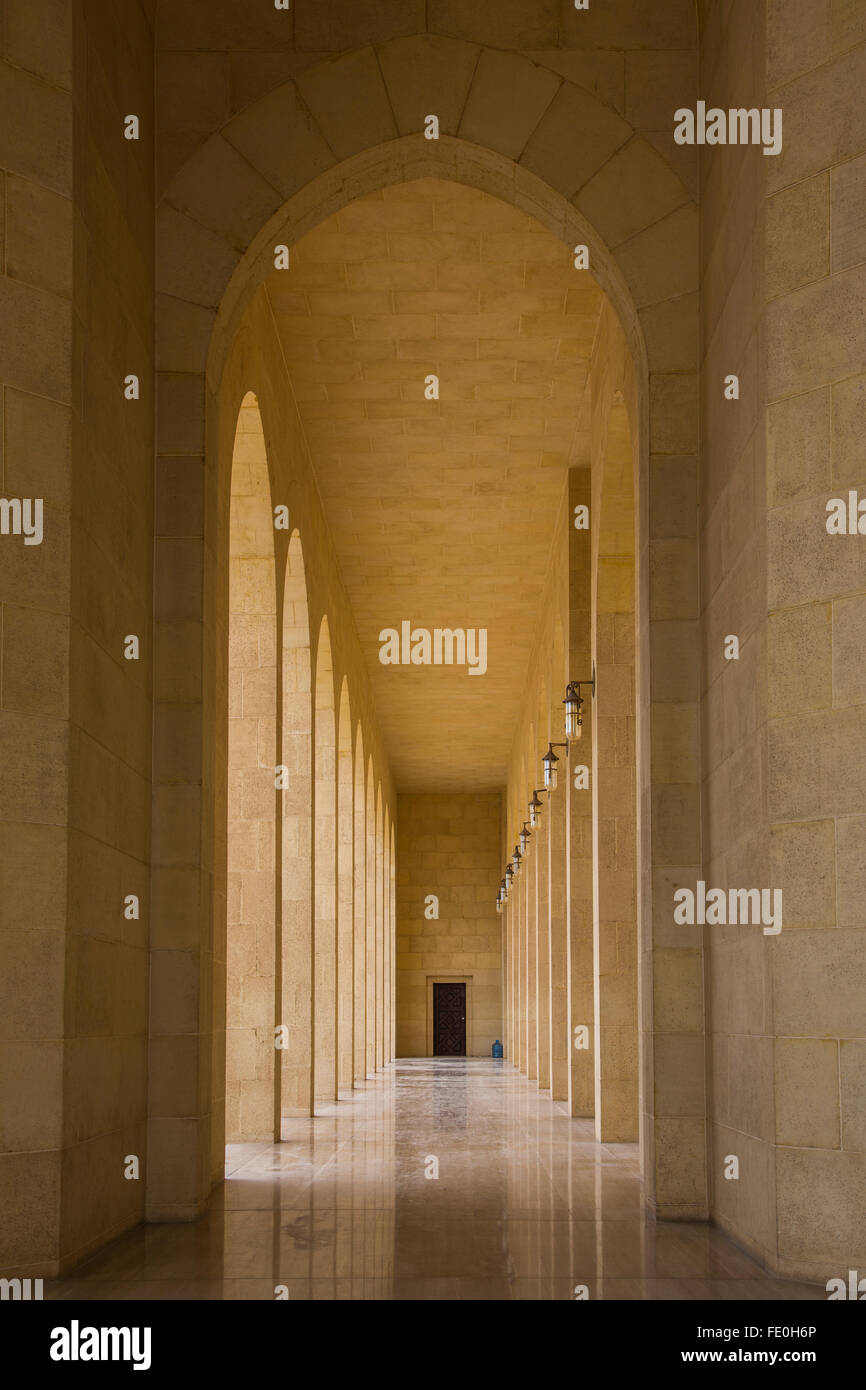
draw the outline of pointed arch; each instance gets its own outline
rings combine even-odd
[[[256,395],[247,393],[238,413],[231,471],[229,537],[227,891],[226,932],[226,1137],[231,1143],[275,1138],[279,1131],[275,1100],[274,1034],[276,989],[276,865],[274,841],[277,689],[275,559],[267,453]]]
[[[249,298],[272,268],[274,243],[292,245],[303,233],[356,196],[411,178],[440,174],[483,189],[529,212],[570,247],[588,245],[591,273],[608,295],[634,363],[635,380],[628,404],[639,452],[639,610],[642,653],[673,633],[690,652],[695,638],[688,596],[665,602],[664,619],[656,612],[661,581],[649,564],[651,542],[667,533],[648,507],[649,441],[685,457],[697,451],[699,430],[692,342],[696,324],[697,225],[694,201],[665,158],[613,110],[558,75],[556,96],[522,134],[518,159],[460,137],[460,122],[424,151],[403,115],[390,135],[378,132],[359,150],[356,113],[340,92],[344,57],[313,67],[303,81],[315,84],[314,125],[327,117],[334,143],[315,140],[318,151],[306,165],[289,151],[308,149],[310,109],[290,82],[252,103],[202,146],[174,177],[159,208],[157,288],[172,304],[158,338],[161,453],[168,459],[199,439],[207,455],[202,475],[202,594],[192,593],[183,615],[201,638],[204,677],[197,705],[199,728],[212,729],[223,699],[224,672],[209,657],[220,648],[224,603],[213,559],[224,554],[226,519],[221,386],[223,369]],[[208,889],[222,851],[222,813],[218,740],[203,741],[202,832],[187,875],[198,913],[195,949],[206,953],[212,940],[221,951],[222,903]],[[652,951],[655,935],[651,893],[658,856],[649,813],[665,802],[649,784],[649,712],[642,745],[640,916],[647,951]],[[213,1092],[208,1071],[213,1057],[219,1073],[221,970],[217,967],[215,1027],[207,999],[201,1000],[204,1029],[191,1061],[201,1084]],[[156,690],[165,691],[174,611],[168,604],[156,605]],[[486,56],[471,83],[470,96],[478,132],[498,129],[497,111],[482,79]],[[389,43],[379,46],[377,85],[383,84],[385,108],[400,109]],[[216,1167],[199,1156],[182,1165],[184,1188],[202,1197]],[[663,704],[690,701],[688,661],[667,676]],[[156,546],[156,593],[172,591],[174,550],[166,544]],[[154,702],[155,737],[165,737],[172,726],[171,698],[160,692]],[[587,139],[575,152],[574,111],[587,112]],[[186,753],[192,765],[202,745],[191,718]],[[274,111],[280,111],[286,140],[273,144]],[[661,951],[653,969],[666,978],[675,968]],[[655,1171],[664,1156],[658,1141],[648,1164]],[[443,40],[419,35],[419,53]],[[168,503],[158,469],[157,508]],[[171,1175],[164,1190],[179,1189],[180,1179]],[[191,799],[201,794],[194,781],[186,788]],[[156,856],[154,877],[166,867]],[[696,801],[699,789],[684,773]]]
[[[312,1103],[311,997],[312,921],[312,701],[310,627],[305,563],[300,535],[295,529],[290,536],[286,557],[283,594],[281,674],[282,678],[282,761],[288,770],[287,787],[283,793],[279,832],[281,871],[281,935],[282,999],[281,1020],[287,1029],[287,1046],[281,1053],[281,1116],[310,1115]]]

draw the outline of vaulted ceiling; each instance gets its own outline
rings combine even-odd
[[[289,270],[272,273],[267,287],[323,502],[368,665],[379,721],[399,790],[489,790],[503,785],[550,555],[554,523],[570,464],[582,456],[577,421],[603,296],[589,274],[574,269],[570,249],[527,214],[487,194],[446,181],[426,178],[359,199],[323,223],[293,246]],[[381,665],[379,633],[408,619],[414,628],[487,629],[487,674],[470,677],[467,666]],[[439,400],[424,397],[429,376],[439,377]]]

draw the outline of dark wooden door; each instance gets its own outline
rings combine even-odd
[[[434,1032],[433,1049],[436,1056],[466,1056],[466,987],[465,983],[433,983]]]

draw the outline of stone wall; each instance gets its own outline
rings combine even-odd
[[[702,95],[710,105],[779,108],[783,121],[782,152],[768,158],[755,146],[702,151],[703,343],[702,599],[703,609],[703,872],[708,888],[771,888],[782,892],[782,931],[765,935],[761,925],[705,927],[709,964],[711,1203],[715,1219],[772,1267],[787,1275],[824,1279],[865,1261],[861,1195],[866,1175],[858,1070],[863,1062],[864,1006],[862,881],[866,690],[860,678],[865,565],[856,540],[826,533],[826,501],[862,484],[863,369],[864,243],[862,226],[864,121],[857,73],[862,73],[863,20],[848,9],[769,2],[704,5],[702,27]],[[724,378],[739,377],[739,399],[724,399]],[[738,637],[739,658],[725,659],[725,640]],[[739,1159],[739,1179],[725,1179],[729,1155]]]
[[[499,795],[399,795],[397,805],[396,848],[397,880],[397,1056],[432,1056],[432,980],[455,978],[467,982],[467,1055],[490,1056],[493,1040],[502,1038],[502,922],[494,907],[500,876],[501,799]],[[431,894],[438,899],[438,906],[424,902]],[[438,919],[425,915],[438,909]]]
[[[709,888],[769,887],[771,877],[767,820],[766,567],[763,312],[763,178],[774,160],[756,146],[702,149],[702,455],[701,494],[703,878]],[[760,927],[681,927],[704,940],[708,958],[710,1188],[716,1217],[765,1259],[774,1241],[772,1022],[769,945]],[[763,17],[759,6],[739,4],[704,7],[701,96],[712,106],[763,106]],[[738,1155],[743,1175],[738,1182],[723,1177],[726,1154]],[[739,399],[727,399],[724,380],[733,373],[739,380]],[[726,658],[726,640],[734,636],[739,644],[739,658]]]
[[[866,1058],[866,686],[866,565],[862,537],[827,533],[828,500],[866,494],[866,218],[866,107],[863,100],[865,14],[861,5],[812,6],[767,0],[764,104],[784,110],[785,134],[782,155],[764,160],[766,469],[764,498],[756,498],[760,515],[766,506],[767,603],[767,808],[772,885],[783,890],[783,931],[766,942],[772,990],[773,1176],[776,1192],[775,1265],[784,1275],[822,1279],[866,1267],[864,1077]]]
[[[20,1258],[19,1248],[43,1271],[65,1268],[142,1218],[143,1181],[124,1178],[127,1154],[145,1167],[148,895],[151,752],[153,432],[153,4],[70,6],[59,1],[46,6],[12,5],[5,11],[3,126],[7,233],[2,375],[6,424],[5,494],[44,499],[44,540],[38,547],[4,537],[3,650],[3,807],[12,824],[4,830],[0,899],[10,947],[3,1071],[7,1155],[3,1160],[14,1217],[5,1220],[1,1266]],[[129,113],[139,116],[139,140],[126,140],[123,126]],[[124,388],[130,374],[138,378],[138,398]]]

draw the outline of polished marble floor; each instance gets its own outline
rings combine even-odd
[[[460,1058],[397,1060],[353,1095],[310,1119],[287,1122],[285,1143],[228,1146],[225,1183],[214,1195],[208,1214],[195,1224],[141,1225],[79,1268],[71,1278],[45,1285],[46,1297],[58,1299],[274,1299],[277,1288],[292,1300],[573,1300],[582,1285],[592,1300],[825,1299],[823,1288],[774,1279],[716,1230],[702,1226],[652,1223],[642,1213],[637,1145],[598,1145],[591,1121],[575,1120],[505,1061]]]

